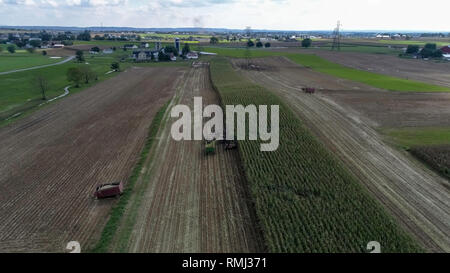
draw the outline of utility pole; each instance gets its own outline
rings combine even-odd
[[[340,49],[341,36],[340,31],[341,24],[339,20],[337,23],[337,27],[335,29],[333,33],[333,39],[332,50],[336,50],[340,51],[341,47]]]

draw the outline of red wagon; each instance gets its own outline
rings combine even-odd
[[[122,182],[118,182],[116,183],[112,183],[99,185],[96,189],[94,196],[99,199],[114,197],[122,194],[123,192],[123,184]]]

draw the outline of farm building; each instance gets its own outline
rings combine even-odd
[[[198,54],[195,52],[190,52],[186,54],[186,58],[189,59],[198,59]]]
[[[123,48],[128,49],[136,49],[139,47],[137,45],[131,44],[125,44],[123,47]]]
[[[103,50],[103,54],[112,54],[113,53],[113,49],[109,48],[107,49],[105,49]]]
[[[56,48],[64,48],[64,45],[62,44],[55,44],[51,47]]]
[[[148,61],[152,59],[152,53],[153,55],[154,60],[158,60],[158,51],[134,51],[132,55],[132,58],[136,61]]]

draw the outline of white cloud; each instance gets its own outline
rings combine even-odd
[[[157,27],[221,27],[243,29],[248,25],[255,29],[317,30],[332,30],[338,20],[342,21],[344,29],[348,30],[365,29],[414,30],[450,30],[447,20],[447,13],[450,8],[450,0],[433,0],[433,6],[438,8],[429,13],[417,8],[423,4],[422,0],[303,0],[160,0],[0,0],[0,25],[33,25],[96,26],[102,22],[106,26]],[[38,18],[35,14],[42,14]]]

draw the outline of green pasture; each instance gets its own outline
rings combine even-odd
[[[382,133],[386,135],[394,141],[398,145],[404,148],[410,148],[418,146],[450,145],[450,127],[408,127],[406,128],[397,128],[381,129]]]

